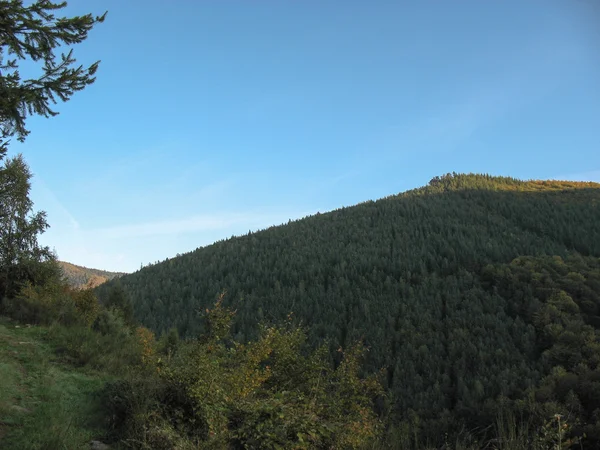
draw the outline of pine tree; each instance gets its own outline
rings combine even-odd
[[[59,100],[66,101],[76,92],[93,83],[99,64],[99,60],[86,68],[77,65],[71,49],[57,58],[56,50],[61,47],[68,47],[83,42],[94,25],[104,21],[106,14],[95,17],[90,14],[70,18],[57,17],[53,14],[66,6],[66,2],[54,3],[49,0],[37,0],[26,6],[22,0],[0,0],[0,161],[5,157],[10,138],[15,136],[22,142],[29,133],[25,125],[26,117],[33,115],[49,117],[59,114],[52,108]],[[0,299],[13,296],[24,282],[38,283],[51,276],[55,276],[57,269],[54,256],[47,247],[39,247],[36,237],[48,228],[45,212],[32,213],[33,203],[29,197],[31,173],[22,156],[18,156],[7,161],[0,169]],[[42,74],[37,78],[22,79],[18,64],[27,60],[41,65]]]
[[[71,49],[57,58],[55,51],[58,47],[69,46],[83,42],[95,24],[104,21],[106,14],[95,17],[90,14],[70,18],[64,17],[57,17],[53,14],[66,6],[66,2],[54,3],[49,0],[38,0],[25,7],[22,0],[0,0],[0,157],[6,154],[8,139],[14,135],[22,142],[29,133],[25,125],[26,117],[30,115],[54,116],[59,114],[51,107],[59,101],[67,101],[75,92],[83,89],[95,81],[95,74],[99,65],[99,60],[86,68],[77,65]],[[22,79],[19,70],[19,62],[27,60],[42,64],[42,74],[38,78]]]
[[[111,288],[108,293],[108,297],[104,303],[105,308],[114,308],[118,310],[122,316],[126,324],[130,325],[134,325],[134,314],[133,305],[122,285],[117,281]]]

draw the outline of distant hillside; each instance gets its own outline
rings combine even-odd
[[[110,272],[96,269],[92,269],[75,265],[64,261],[58,261],[64,275],[71,286],[77,288],[92,287],[96,287],[105,282],[125,275],[124,273],[114,272]]]
[[[309,337],[314,346],[327,339],[334,364],[340,360],[338,349],[360,339],[370,347],[367,364],[370,372],[383,368],[393,411],[399,423],[420,424],[423,438],[439,436],[443,430],[455,431],[465,424],[485,430],[493,424],[499,411],[507,409],[524,417],[534,413],[544,417],[571,412],[589,441],[600,446],[600,266],[600,184],[551,181],[525,181],[501,177],[451,174],[433,179],[425,187],[215,243],[120,278],[133,299],[138,319],[159,333],[175,326],[183,336],[196,336],[202,331],[197,311],[213,303],[219,292],[227,290],[226,302],[237,310],[233,333],[242,342],[256,335],[256,321],[283,321],[291,311],[296,319],[309,326]],[[102,297],[110,286],[109,282],[98,289]]]

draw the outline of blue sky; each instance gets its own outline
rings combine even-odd
[[[68,14],[109,11],[106,22],[96,27],[86,42],[75,47],[75,55],[82,64],[102,60],[96,83],[57,108],[62,113],[53,119],[31,118],[29,124],[32,132],[25,144],[13,144],[12,153],[23,152],[35,175],[32,195],[37,209],[47,210],[51,228],[40,240],[65,260],[90,267],[127,271],[229,237],[307,215],[389,195],[425,184],[434,176],[449,172],[480,172],[524,178],[600,180],[600,3],[595,0],[491,1],[424,1],[258,0],[230,1],[69,1]]]

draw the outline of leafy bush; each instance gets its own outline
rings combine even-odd
[[[208,333],[197,340],[180,342],[174,355],[166,359],[159,353],[143,351],[146,365],[126,382],[106,386],[106,406],[111,411],[113,436],[133,443],[136,448],[181,448],[201,446],[205,448],[255,448],[265,449],[288,448],[360,448],[375,441],[382,431],[382,425],[373,411],[373,400],[384,393],[376,377],[360,378],[360,361],[366,349],[358,344],[343,353],[340,365],[335,369],[330,366],[326,347],[308,352],[305,331],[288,323],[280,327],[262,327],[258,340],[243,344],[232,341],[229,335],[229,326],[233,313],[222,307],[221,298],[212,309],[206,311]],[[149,336],[144,332],[137,332],[144,339]]]
[[[43,284],[34,285],[27,283],[23,286],[16,297],[4,300],[5,311],[11,316],[22,322],[34,324],[48,324],[59,323],[67,326],[77,324],[89,326],[95,321],[100,311],[100,306],[93,290],[77,290],[73,289],[60,280],[55,279]]]
[[[79,319],[78,315],[77,306],[67,287],[58,283],[50,283],[43,285],[36,285],[26,284],[15,298],[5,300],[5,306],[9,315],[20,321],[35,324],[49,324],[57,322],[67,325],[77,323]]]
[[[102,309],[93,324],[92,328],[99,333],[103,335],[111,335],[125,338],[131,334],[131,330],[125,322],[119,311],[115,309]]]
[[[114,333],[110,334],[102,334],[90,328],[80,325],[68,327],[57,324],[50,328],[48,337],[57,347],[57,351],[61,357],[76,366],[83,366],[116,374],[122,374],[141,364],[142,349],[136,337],[127,329],[113,329]]]

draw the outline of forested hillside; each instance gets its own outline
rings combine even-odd
[[[232,238],[140,270],[118,280],[132,297],[136,318],[159,334],[175,326],[182,336],[197,336],[203,331],[197,313],[213,303],[218,294],[226,288],[225,304],[237,310],[232,332],[240,342],[257,336],[257,321],[282,322],[291,311],[297,320],[308,326],[309,339],[313,345],[328,339],[334,364],[340,362],[337,350],[361,339],[370,349],[366,365],[370,372],[383,368],[391,397],[391,412],[398,429],[410,426],[413,446],[423,439],[439,439],[443,432],[465,424],[470,429],[485,430],[504,409],[526,420],[565,415],[579,436],[585,432],[587,442],[600,443],[600,228],[600,185],[592,183],[520,181],[512,178],[455,174],[434,178],[428,186],[372,202],[317,215],[241,237]],[[101,299],[111,286],[110,281],[98,289]]]
[[[114,278],[121,277],[123,273],[105,271],[96,269],[92,269],[76,265],[63,261],[59,261],[58,263],[64,276],[70,285],[75,288],[96,287],[105,282]]]

